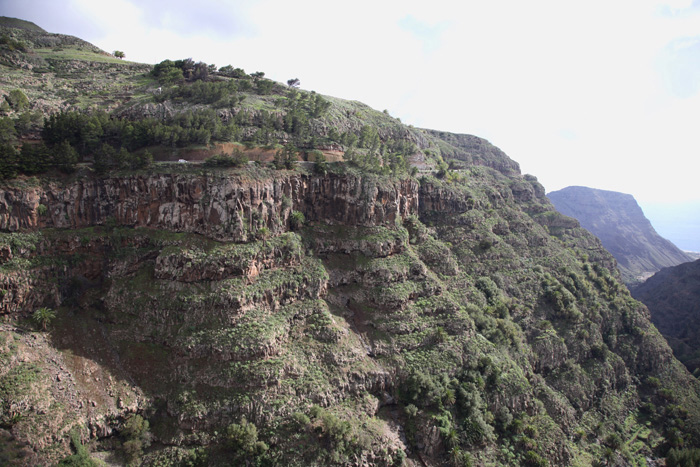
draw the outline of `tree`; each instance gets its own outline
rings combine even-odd
[[[167,59],[155,65],[150,74],[157,79],[162,84],[170,84],[184,80],[183,69],[177,63]]]
[[[296,88],[300,86],[300,81],[298,78],[288,79],[287,83],[289,87]]]
[[[125,58],[125,54],[123,51],[115,50],[113,54],[116,58],[122,59]]]
[[[38,325],[40,325],[43,331],[46,331],[48,325],[56,316],[55,312],[49,308],[45,307],[41,307],[35,311],[32,315],[32,320]]]
[[[15,143],[17,139],[17,135],[15,125],[10,117],[0,117],[0,143]]]
[[[100,148],[94,155],[94,167],[95,171],[99,174],[104,174],[114,166],[117,153],[114,147],[110,145],[105,143]]]
[[[296,163],[296,159],[297,149],[292,143],[288,143],[290,144],[285,145],[283,149],[277,151],[274,157],[273,164],[274,168],[278,170],[286,169],[291,170],[295,169]]]
[[[255,80],[256,92],[260,95],[266,95],[270,94],[274,86],[274,82],[270,80],[260,79]]]
[[[17,165],[18,151],[10,144],[4,143],[0,143],[0,179],[7,179],[14,178],[17,174]]]
[[[59,170],[65,173],[70,173],[74,172],[78,161],[78,153],[70,144],[66,139],[54,149],[54,162]]]
[[[191,76],[192,81],[206,81],[209,76],[210,70],[207,64],[203,62],[197,62],[194,66],[192,73],[192,78]]]
[[[45,172],[49,169],[51,158],[48,148],[43,143],[37,144],[27,143],[22,144],[18,159],[18,167],[20,172],[28,175],[32,175]]]
[[[123,449],[129,463],[134,465],[143,453],[143,449],[148,447],[151,442],[151,435],[149,431],[149,422],[139,415],[133,415],[127,419],[121,432],[122,437],[124,438]]]
[[[19,111],[24,109],[30,104],[27,97],[20,89],[16,89],[12,91],[5,97],[10,106],[14,110]]]
[[[314,172],[320,174],[325,175],[328,170],[327,161],[325,155],[319,150],[312,150],[310,154],[311,160],[314,164]]]
[[[229,448],[240,455],[251,457],[256,457],[264,453],[268,450],[267,444],[258,440],[258,434],[257,427],[252,423],[247,422],[246,418],[243,417],[240,424],[236,423],[229,425],[227,429],[227,443]]]

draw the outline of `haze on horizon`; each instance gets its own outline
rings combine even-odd
[[[477,135],[488,139],[520,164],[523,172],[534,174],[549,192],[574,184],[632,194],[642,207],[700,203],[697,180],[700,169],[700,133],[697,128],[700,105],[700,0],[623,0],[612,2],[513,1],[474,2],[358,1],[348,4],[317,1],[283,2],[278,0],[240,1],[129,0],[0,0],[0,14],[32,21],[48,31],[78,36],[108,51],[122,50],[128,60],[150,63],[190,57],[196,61],[244,68],[247,72],[262,71],[277,82],[299,77],[302,88],[346,99],[361,101],[415,126]]]

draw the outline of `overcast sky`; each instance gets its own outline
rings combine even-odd
[[[164,59],[191,58],[220,66],[230,64],[283,82],[298,76],[304,89],[366,103],[415,126],[477,135],[486,138],[520,163],[523,172],[536,175],[549,192],[574,184],[634,194],[640,203],[700,200],[697,178],[700,173],[700,0],[478,1],[300,1],[153,0],[0,0],[0,14],[30,20],[48,31],[76,35],[108,51],[123,50],[128,60],[156,63]]]

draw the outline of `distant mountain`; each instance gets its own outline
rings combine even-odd
[[[659,235],[645,216],[632,195],[615,192],[576,186],[552,192],[547,195],[559,212],[575,218],[587,229],[599,238],[605,247],[616,259],[624,281],[628,286],[637,284],[662,268],[676,265],[694,260],[693,258]]]
[[[652,321],[666,338],[678,359],[692,371],[700,366],[700,260],[663,269],[633,290],[633,296],[647,305],[651,313]]]

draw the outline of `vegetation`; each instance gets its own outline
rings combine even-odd
[[[149,431],[149,422],[137,414],[129,417],[124,424],[121,434],[124,441],[122,447],[124,454],[129,465],[137,465],[139,460],[143,454],[143,450],[149,446],[151,441],[151,435]]]
[[[243,460],[254,460],[260,458],[269,448],[265,442],[258,440],[258,432],[257,428],[254,424],[250,423],[243,417],[240,423],[233,423],[227,427],[226,434],[227,445],[234,455],[234,459]]]
[[[68,448],[69,430],[88,419],[93,443],[134,465],[399,465],[427,458],[450,465],[647,465],[647,459],[692,463],[700,436],[700,387],[672,356],[640,304],[629,296],[610,257],[589,234],[553,211],[536,179],[520,175],[515,163],[481,138],[413,128],[362,104],[319,95],[229,66],[219,68],[186,58],[144,68],[98,53],[76,40],[54,37],[55,47],[35,52],[38,71],[8,67],[18,78],[29,73],[39,85],[18,84],[33,109],[54,85],[71,89],[82,83],[73,61],[89,59],[95,73],[113,74],[112,89],[84,82],[41,120],[6,103],[1,123],[5,226],[18,232],[0,234],[0,302],[5,318],[0,334],[0,440],[1,462],[24,455],[28,464],[91,463],[76,435]],[[151,164],[150,154],[176,156],[182,150],[198,150],[211,156],[200,164]],[[34,303],[60,303],[61,312],[46,320],[34,317]],[[31,232],[37,217],[42,225],[66,225],[70,212],[87,225],[80,229],[46,228]],[[13,38],[34,51],[41,37],[13,31]],[[23,331],[27,318],[52,333],[49,337]],[[421,160],[421,180],[412,179],[411,160]],[[26,452],[5,431],[34,443]],[[272,168],[247,161],[247,157],[272,160]],[[8,39],[2,53],[22,56]]]
[[[666,467],[695,467],[700,466],[700,449],[678,449],[673,448],[669,452],[666,458]]]
[[[47,331],[47,327],[56,317],[56,312],[46,307],[41,307],[36,310],[32,315],[33,320],[43,331]]]
[[[81,443],[79,434],[77,430],[73,430],[70,435],[71,445],[74,449],[75,453],[61,460],[57,465],[61,467],[99,467],[101,464],[91,458],[85,446]]]

